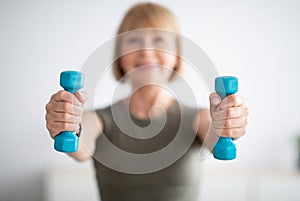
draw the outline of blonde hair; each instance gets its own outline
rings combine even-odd
[[[156,4],[152,3],[138,3],[129,9],[125,15],[118,29],[117,33],[118,35],[128,31],[144,28],[156,28],[174,32],[176,33],[180,33],[180,29],[176,20],[175,16],[166,8]],[[115,77],[118,81],[125,75],[120,64],[120,58],[118,58],[120,49],[120,40],[118,36],[115,47],[115,56],[116,60],[113,64],[113,73]],[[182,72],[182,60],[180,56],[181,54],[181,42],[179,37],[176,37],[177,55],[177,60],[176,65],[174,69],[175,72],[180,73]],[[173,80],[175,76],[173,72],[173,74],[169,80]]]

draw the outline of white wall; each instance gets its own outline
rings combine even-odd
[[[60,89],[58,85],[58,76],[60,71],[67,68],[78,69],[95,49],[113,36],[125,10],[136,1],[32,1],[18,1],[0,1],[0,67],[2,92],[1,99],[1,137],[0,156],[1,160],[0,177],[0,200],[43,200],[43,175],[50,169],[64,167],[76,168],[91,167],[90,161],[80,165],[64,155],[53,150],[53,143],[45,128],[45,105],[51,94]],[[233,168],[290,170],[295,168],[297,157],[295,136],[300,134],[299,83],[300,68],[299,51],[300,44],[299,35],[300,4],[297,0],[223,1],[219,0],[203,1],[196,0],[174,1],[163,0],[158,2],[173,10],[180,22],[185,36],[196,42],[210,57],[221,74],[234,74],[240,78],[240,94],[246,98],[250,112],[248,134],[237,142],[239,156],[234,162],[223,163],[210,159],[206,162],[208,166]]]

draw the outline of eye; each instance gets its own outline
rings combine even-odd
[[[156,37],[152,40],[156,43],[160,43],[164,41],[164,39],[162,37],[158,36]]]
[[[131,44],[138,44],[140,41],[140,39],[136,37],[131,37],[133,38],[129,38],[128,42]]]

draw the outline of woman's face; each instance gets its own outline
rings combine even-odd
[[[135,72],[130,77],[134,79],[138,76],[142,79],[149,79],[153,76],[158,76],[162,75],[162,71],[169,71],[168,76],[175,67],[177,62],[176,48],[176,40],[173,34],[168,32],[156,30],[137,30],[125,34],[121,41],[121,55],[125,55],[120,58],[120,62],[122,69],[125,74],[129,72]]]

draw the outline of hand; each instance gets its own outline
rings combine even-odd
[[[210,113],[212,120],[212,126],[215,134],[219,136],[232,138],[236,139],[242,136],[246,133],[247,120],[248,114],[248,109],[243,98],[237,95],[233,94],[228,96],[222,100],[221,100],[220,96],[216,93],[210,93]]]
[[[49,132],[51,137],[54,139],[56,135],[63,131],[75,131],[75,132],[79,130],[79,125],[82,121],[83,107],[84,104],[87,99],[87,94],[83,92],[76,92],[75,95],[66,91],[62,90],[52,96],[50,100],[46,105],[46,126]]]

